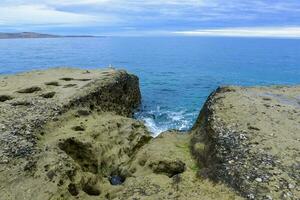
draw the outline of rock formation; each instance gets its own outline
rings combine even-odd
[[[111,69],[99,70],[84,70],[65,68],[56,68],[47,70],[0,77],[0,198],[6,200],[24,200],[107,199],[208,199],[286,199],[297,199],[299,195],[299,102],[300,90],[296,87],[250,88],[228,87],[220,88],[209,97],[193,129],[189,132],[167,131],[156,138],[152,137],[142,122],[131,118],[134,111],[139,105],[141,101],[138,78],[124,71]]]
[[[192,143],[192,152],[199,162],[203,167],[198,173],[217,181],[222,181],[233,187],[245,197],[249,199],[299,199],[300,195],[299,183],[300,175],[300,87],[251,87],[247,88],[235,87],[226,87],[218,88],[215,92],[211,94],[203,108],[195,125],[192,131],[193,136]]]

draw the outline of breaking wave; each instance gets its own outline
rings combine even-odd
[[[135,118],[144,121],[145,124],[154,137],[157,137],[159,134],[168,130],[174,130],[185,131],[189,130],[192,126],[194,121],[193,121],[196,117],[197,113],[188,111],[183,109],[178,111],[172,111],[164,109],[161,109],[160,106],[157,106],[156,109],[148,110],[142,110],[138,112],[135,114]]]

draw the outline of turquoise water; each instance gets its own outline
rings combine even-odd
[[[124,68],[133,73],[137,74],[140,78],[143,101],[140,112],[136,113],[136,117],[145,121],[152,132],[157,133],[169,129],[175,129],[186,130],[190,128],[198,115],[200,109],[207,97],[217,86],[230,84],[245,85],[300,84],[300,40],[286,39],[233,38],[201,37],[110,37],[105,38],[68,38],[44,39],[0,40],[0,74],[8,74],[37,69],[42,69],[55,66],[70,66],[88,68],[100,68],[111,64],[119,68]]]

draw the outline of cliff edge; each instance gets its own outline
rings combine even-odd
[[[164,133],[159,138],[152,138],[143,123],[131,118],[133,111],[140,104],[141,98],[138,78],[122,70],[107,69],[103,70],[83,70],[67,68],[55,68],[43,71],[36,71],[9,76],[0,76],[0,83],[0,198],[6,200],[49,200],[84,199],[88,200],[99,199],[196,199],[242,199],[231,189],[223,184],[217,184],[207,179],[197,177],[198,167],[190,152],[190,145],[191,135],[172,131]]]
[[[275,87],[251,87],[247,88],[237,87],[221,87],[211,94],[204,106],[192,131],[193,136],[192,143],[192,150],[199,163],[203,167],[198,173],[214,180],[224,182],[233,187],[243,195],[249,199],[300,199],[300,193],[299,183],[300,175],[300,87]]]
[[[106,69],[100,70],[84,70],[68,68],[55,68],[49,70],[29,72],[15,75],[0,76],[0,198],[6,200],[69,200],[82,199],[86,200],[103,199],[179,199],[202,200],[221,199],[227,200],[252,199],[286,199],[295,200],[299,199],[300,134],[300,87],[221,87],[210,95],[201,112],[192,130],[188,132],[168,131],[153,139],[143,123],[131,117],[141,101],[138,77],[123,70]]]

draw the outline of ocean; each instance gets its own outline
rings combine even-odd
[[[32,70],[50,68],[48,67],[68,66],[93,69],[106,67],[110,65],[127,70],[139,76],[142,95],[142,104],[135,117],[145,121],[151,132],[155,135],[169,129],[176,129],[184,131],[190,129],[198,115],[200,110],[209,94],[220,85],[239,85],[243,86],[266,85],[291,85],[300,84],[300,40],[293,39],[208,37],[103,37],[99,38],[68,38],[0,40],[0,74],[12,74]]]

